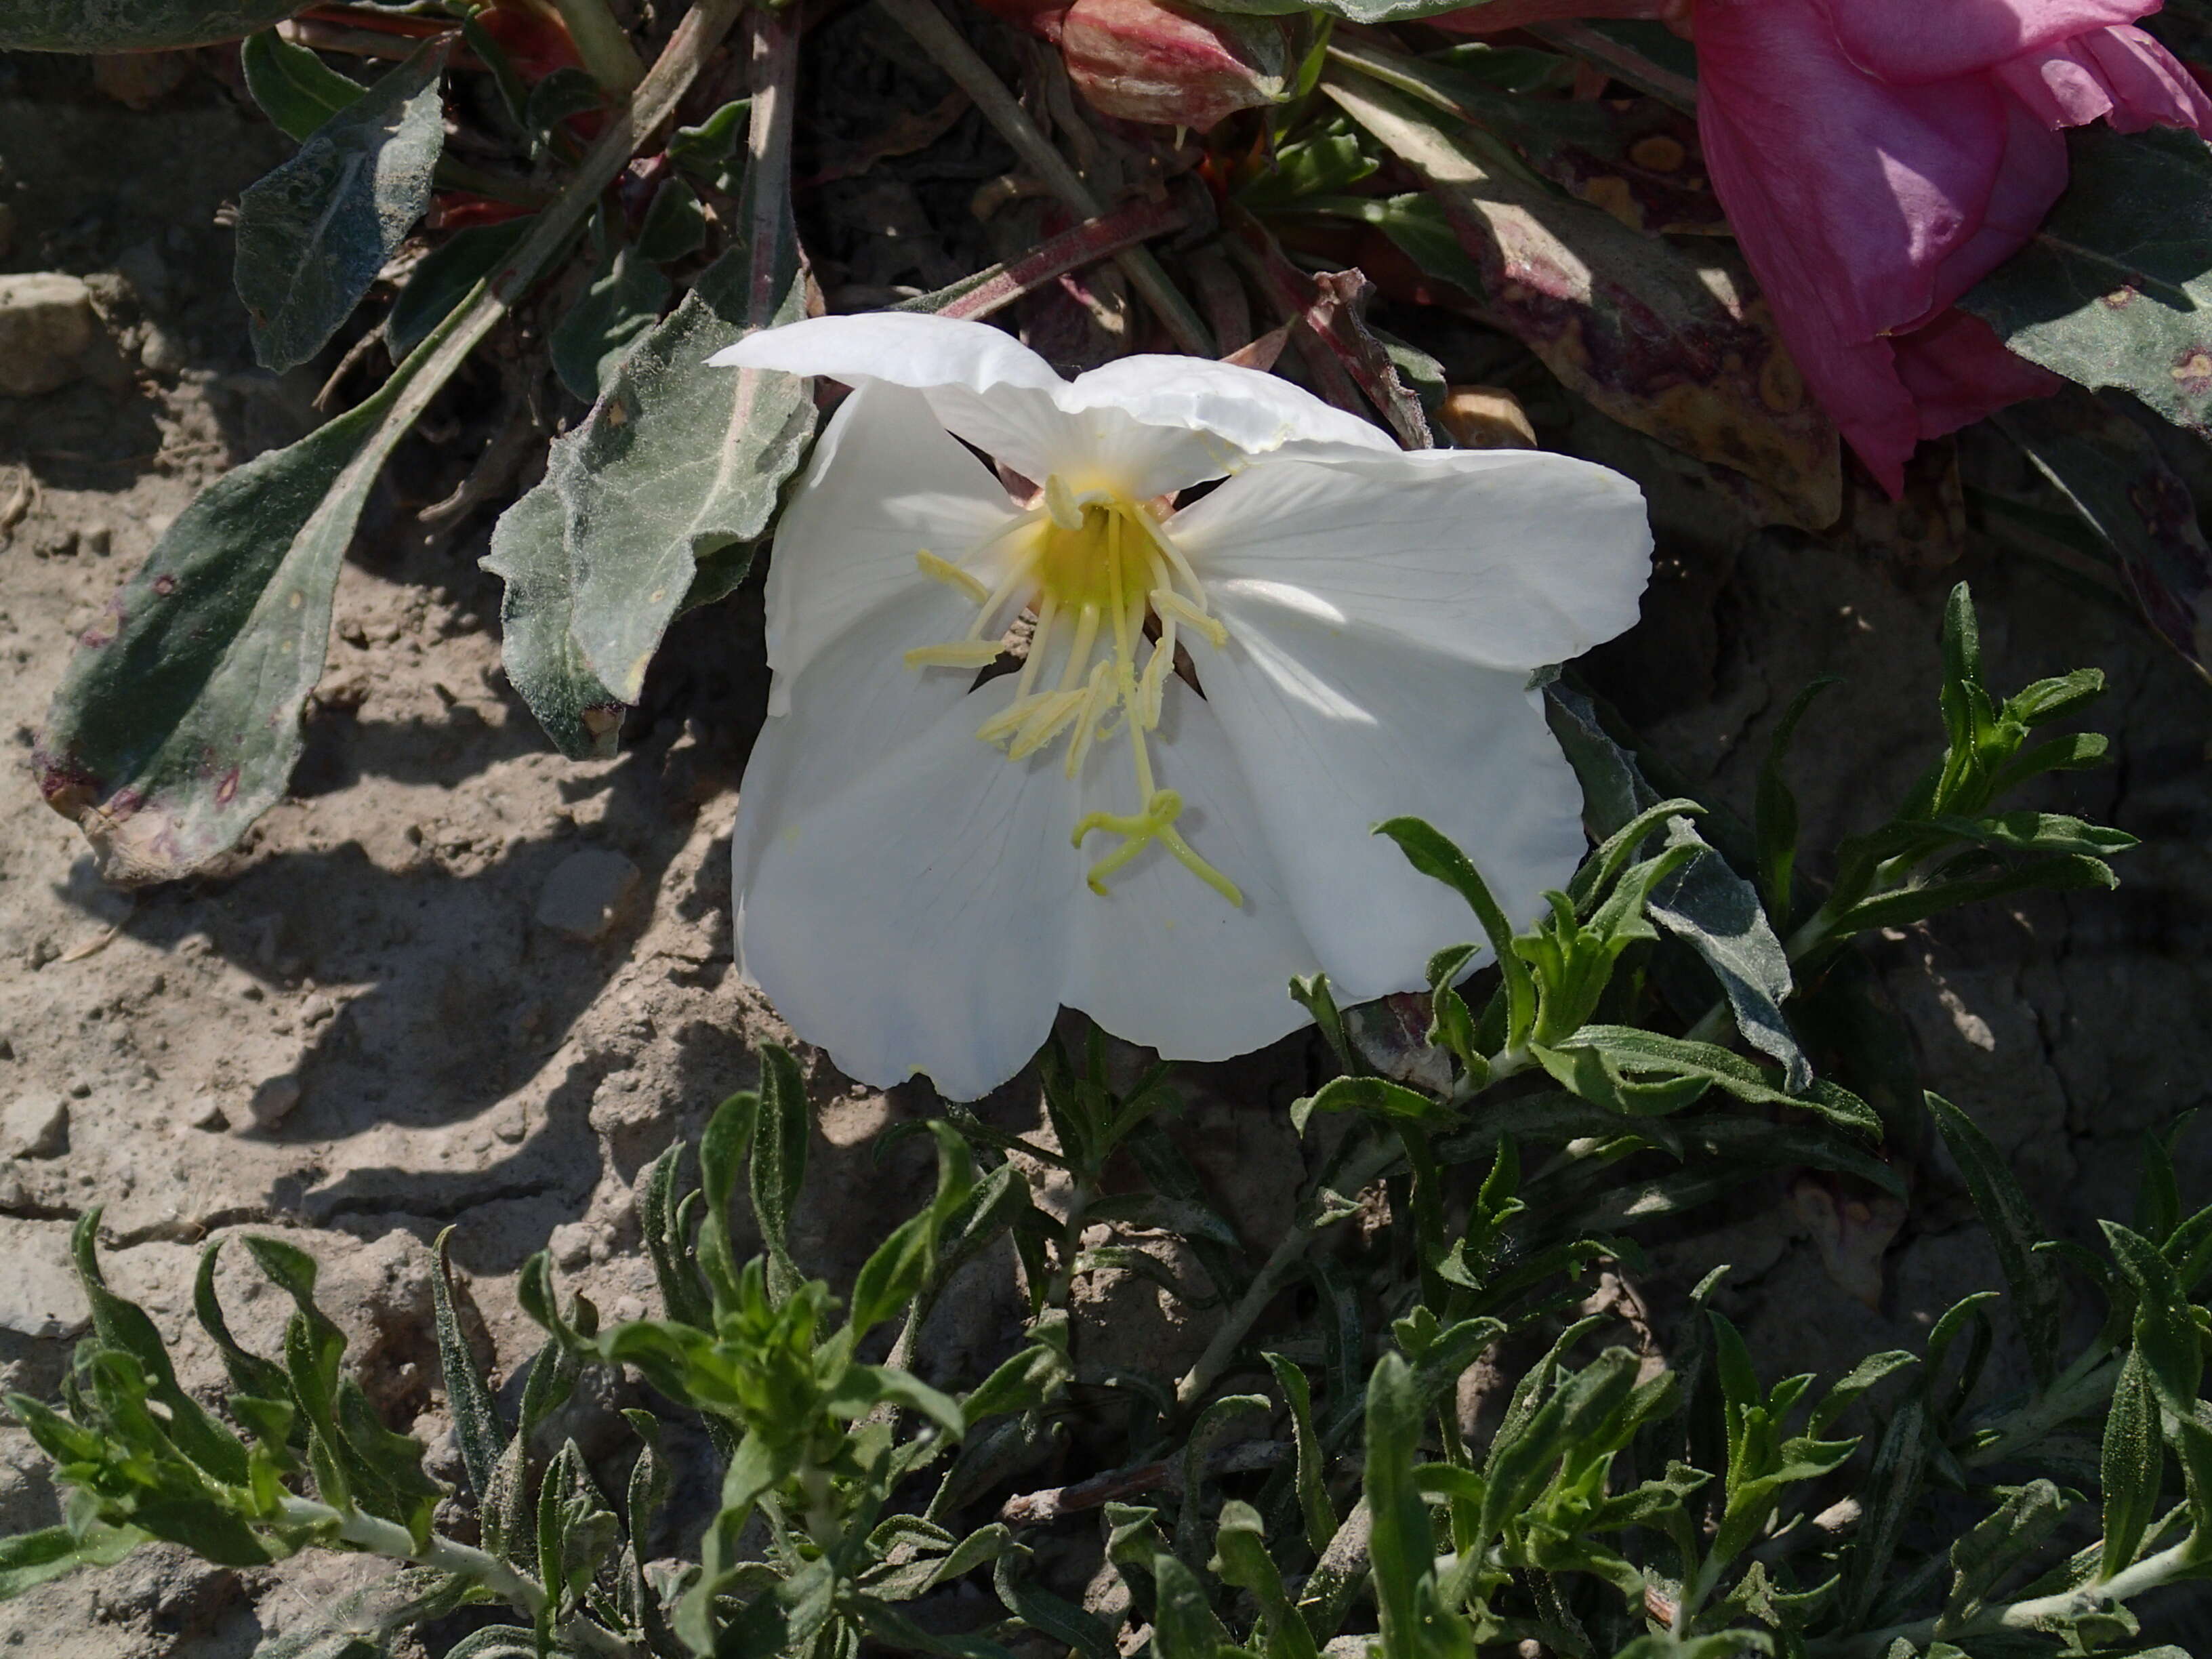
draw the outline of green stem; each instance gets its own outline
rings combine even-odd
[[[2180,1542],[2131,1566],[2109,1579],[2044,1596],[1986,1607],[1971,1618],[1951,1624],[1940,1615],[1883,1629],[1812,1644],[1810,1651],[1820,1659],[1874,1659],[1901,1638],[1918,1651],[1936,1639],[1955,1644],[1977,1637],[2009,1632],[2039,1633],[2073,1622],[2166,1584],[2198,1575],[2201,1552],[2193,1533]]]
[[[347,1512],[310,1499],[288,1497],[283,1504],[287,1524],[315,1528],[332,1528],[340,1540],[380,1557],[428,1567],[467,1578],[499,1595],[535,1621],[545,1608],[546,1595],[541,1583],[486,1552],[433,1533],[425,1547],[418,1551],[406,1527],[356,1510]],[[575,1618],[558,1627],[563,1641],[618,1659],[635,1659],[639,1651],[632,1644],[584,1618]]]
[[[989,66],[928,0],[877,0],[879,4],[972,100],[1027,166],[1063,203],[1084,218],[1097,218],[1104,209],[1068,161],[1054,149]],[[1149,303],[1182,351],[1197,356],[1212,357],[1215,349],[1209,331],[1147,248],[1132,246],[1112,255],[1116,264]]]
[[[2122,1369],[2122,1360],[2100,1344],[2085,1352],[2038,1398],[1988,1426],[1996,1431],[1996,1437],[1964,1454],[1960,1461],[1968,1468],[1984,1467],[2005,1460],[2067,1422],[2083,1414],[2111,1395]]]
[[[553,0],[586,69],[605,92],[617,100],[628,97],[645,76],[646,70],[628,34],[608,9],[604,0]]]
[[[1204,1352],[1176,1385],[1176,1402],[1187,1408],[1200,1399],[1232,1359],[1237,1347],[1321,1234],[1343,1217],[1313,1225],[1294,1224],[1284,1235],[1240,1300],[1221,1324]],[[1403,1147],[1394,1142],[1377,1146],[1346,1174],[1339,1188],[1355,1194],[1395,1167],[1403,1158]]]

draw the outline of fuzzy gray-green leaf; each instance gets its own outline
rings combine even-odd
[[[507,673],[562,751],[577,758],[611,752],[622,706],[641,696],[646,667],[665,629],[684,602],[702,558],[762,536],[814,428],[814,407],[799,377],[708,367],[705,359],[757,326],[802,315],[802,288],[794,276],[778,288],[772,313],[748,319],[746,250],[725,254],[666,319],[623,358],[583,427],[552,445],[545,479],[500,519],[484,567],[508,583],[502,611]]]
[[[301,10],[304,0],[137,0],[123,6],[104,0],[10,0],[0,15],[0,50],[27,50],[76,53],[137,52],[174,48],[235,40]]]
[[[2071,183],[2031,243],[1968,292],[1960,304],[1990,324],[2012,350],[2056,373],[2090,386],[2124,388],[2170,422],[2202,432],[2212,424],[2212,150],[2194,133],[2166,127],[2123,134],[2099,123],[2069,133]]]
[[[247,189],[239,202],[234,283],[246,311],[257,361],[278,372],[313,356],[344,322],[429,203],[433,171],[444,142],[440,83],[451,45],[441,37],[428,42],[313,133],[295,156]]]

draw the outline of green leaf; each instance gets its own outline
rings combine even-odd
[[[247,1478],[247,1462],[243,1443],[179,1386],[169,1353],[152,1321],[137,1304],[108,1289],[96,1256],[100,1208],[88,1210],[71,1230],[70,1245],[74,1263],[91,1312],[94,1336],[101,1346],[126,1353],[143,1372],[148,1396],[167,1412],[166,1433],[177,1449],[212,1476],[228,1484],[243,1484]]]
[[[240,62],[248,90],[263,112],[295,142],[304,142],[331,118],[358,100],[367,90],[359,82],[328,67],[315,52],[288,40],[272,28],[252,35],[240,45]]]
[[[1800,1091],[1810,1079],[1810,1068],[1780,1007],[1794,991],[1789,958],[1751,884],[1741,879],[1717,851],[1707,848],[1656,891],[1647,907],[1651,918],[1692,947],[1719,981],[1738,1030],[1752,1046],[1783,1063],[1788,1088]],[[1661,796],[1644,778],[1635,760],[1607,731],[1595,703],[1584,694],[1556,682],[1546,688],[1547,720],[1583,787],[1585,824],[1597,840],[1607,841],[1660,802]],[[1688,818],[1669,820],[1668,844],[1701,840]]]
[[[974,1184],[972,1156],[964,1140],[948,1126],[933,1121],[929,1126],[938,1146],[938,1191],[927,1209],[897,1226],[864,1263],[856,1276],[851,1298],[849,1322],[856,1338],[902,1310],[927,1281],[935,1264],[937,1237],[944,1224],[957,1209]]]
[[[267,1401],[287,1401],[290,1398],[288,1376],[281,1365],[243,1348],[233,1336],[215,1288],[215,1271],[222,1240],[211,1240],[202,1250],[195,1276],[194,1304],[196,1318],[218,1348],[233,1389],[240,1394]]]
[[[1419,1654],[1425,1615],[1423,1584],[1433,1588],[1434,1541],[1426,1504],[1413,1474],[1425,1413],[1407,1363],[1395,1353],[1384,1353],[1370,1375],[1366,1398],[1365,1499],[1371,1517],[1370,1552],[1375,1592],[1384,1649],[1394,1655]]]
[[[2071,182],[2032,242],[1966,294],[1959,303],[1991,325],[2012,350],[2081,385],[2128,390],[2169,422],[2202,432],[2212,424],[2212,344],[2202,320],[2212,305],[2212,155],[2196,133],[2162,127],[2124,134],[2098,123],[2068,133]]]
[[[1195,1573],[1172,1554],[1163,1553],[1155,1556],[1152,1567],[1157,1598],[1152,1647],[1158,1659],[1221,1659],[1221,1650],[1229,1644],[1227,1633],[1208,1603],[1204,1589]]]
[[[1840,681],[1832,676],[1813,679],[1796,695],[1774,730],[1758,780],[1755,810],[1759,889],[1769,917],[1779,917],[1786,927],[1792,910],[1792,888],[1798,836],[1797,803],[1784,776],[1782,769],[1799,722],[1818,695]]]
[[[1944,1623],[1953,1625],[1972,1617],[1987,1596],[1996,1589],[2006,1573],[2035,1550],[2062,1518],[2069,1504],[2052,1482],[2039,1478],[2012,1491],[1999,1509],[1957,1540],[1949,1553],[1954,1579],[1944,1608]]]
[[[724,104],[705,121],[696,126],[678,128],[669,140],[665,151],[671,161],[705,183],[732,194],[740,187],[732,163],[741,168],[744,158],[747,120],[751,101],[748,97]]]
[[[1113,1635],[1101,1620],[1079,1607],[1016,1575],[1016,1564],[1029,1559],[1029,1550],[1015,1547],[999,1554],[994,1564],[994,1589],[1001,1602],[1032,1630],[1079,1653],[1085,1659],[1120,1659]]]
[[[2157,1510],[2165,1461],[2159,1413],[2148,1382],[2141,1349],[2130,1351],[2114,1389],[2101,1446],[2100,1476],[2104,1536],[2097,1577],[2107,1581],[2134,1562]]]
[[[481,1509],[488,1500],[492,1478],[506,1439],[489,1384],[478,1367],[473,1350],[460,1323],[453,1298],[449,1252],[453,1227],[447,1226],[436,1237],[432,1284],[435,1328],[442,1382],[469,1481]]]
[[[656,193],[638,230],[636,248],[639,257],[659,264],[686,258],[705,246],[707,229],[705,216],[696,194],[684,179],[671,177]]]
[[[396,361],[405,358],[469,295],[477,283],[490,276],[533,228],[535,216],[458,229],[423,257],[410,271],[382,324],[387,349]]]
[[[128,5],[110,4],[102,0],[10,0],[0,15],[0,49],[79,53],[156,51],[234,40],[273,23],[300,9],[305,0],[134,0]]]
[[[632,244],[620,241],[607,250],[595,268],[587,287],[550,331],[548,342],[555,369],[568,392],[588,403],[596,399],[617,362],[630,348],[655,327],[670,289],[669,279]]]
[[[1777,1088],[1758,1065],[1716,1045],[1672,1037],[1631,1027],[1586,1025],[1559,1046],[1561,1051],[1596,1048],[1619,1072],[1654,1073],[1681,1079],[1701,1078],[1740,1099],[1757,1104],[1787,1106],[1814,1112],[1841,1126],[1873,1136],[1880,1135],[1880,1119],[1863,1101],[1832,1084],[1814,1083],[1799,1095]]]
[[[0,1540],[0,1603],[15,1598],[39,1584],[83,1567],[105,1567],[118,1562],[150,1535],[134,1527],[118,1527],[94,1521],[82,1535],[67,1526],[55,1526]]]
[[[1906,927],[1951,908],[2027,891],[2112,890],[2119,883],[2110,867],[2097,858],[2078,854],[2063,854],[2036,859],[1988,877],[1940,879],[1855,905],[1837,919],[1831,936],[1838,938],[1881,928]]]
[[[2031,399],[2001,414],[1998,422],[2098,536],[2149,625],[2202,670],[2212,665],[2212,552],[2188,487],[2165,459],[2152,435],[2124,410],[2076,388],[2057,398]]]
[[[1217,1555],[1210,1568],[1227,1584],[1249,1591],[1258,1603],[1266,1633],[1265,1659],[1319,1659],[1312,1635],[1293,1606],[1284,1585],[1280,1571],[1267,1550],[1262,1517],[1253,1506],[1236,1499],[1223,1504],[1217,1536]]]
[[[337,574],[378,471],[427,403],[506,309],[495,289],[453,315],[368,399],[298,442],[235,468],[194,499],[79,643],[58,689],[33,761],[46,802],[80,825],[110,880],[140,884],[183,876],[231,847],[283,792],[302,745],[299,714],[323,666]],[[537,255],[514,263],[518,289],[554,246],[549,236]]]
[[[2137,838],[2121,830],[2093,824],[2075,816],[2029,811],[2020,811],[1980,817],[1941,815],[1926,821],[1929,825],[1964,842],[2006,851],[2073,853],[2109,856],[2139,845]]]
[[[2174,1268],[2149,1241],[2116,1222],[2100,1222],[2118,1267],[2136,1295],[2134,1358],[2140,1358],[2144,1380],[2169,1419],[2192,1419],[2197,1412],[2203,1363],[2201,1337],[2197,1318]]]
[[[1839,1616],[1843,1628],[1856,1629],[1863,1623],[1878,1595],[1889,1587],[1891,1565],[1907,1522],[1923,1494],[1923,1485],[1928,1452],[1927,1413],[1924,1401],[1917,1395],[1905,1401],[1886,1427],[1861,1486],[1862,1521],[1845,1561]]]
[[[1462,246],[1482,273],[1476,295],[1494,323],[1516,337],[1570,389],[1609,416],[1700,460],[1744,474],[1762,488],[1770,514],[1814,530],[1832,523],[1841,509],[1841,463],[1835,428],[1805,390],[1745,275],[1718,246],[1681,247],[1633,231],[1603,209],[1565,197],[1534,175],[1497,140],[1425,101],[1334,63],[1322,79],[1321,89],[1389,151],[1424,177]]]
[[[1314,1094],[1294,1101],[1290,1115],[1293,1129],[1302,1136],[1314,1115],[1352,1111],[1371,1114],[1377,1118],[1440,1129],[1455,1127],[1461,1121],[1457,1112],[1414,1089],[1375,1077],[1340,1077],[1330,1080]]]
[[[440,83],[451,47],[450,36],[428,41],[313,132],[296,155],[245,191],[238,206],[234,283],[246,310],[256,359],[264,367],[280,372],[313,356],[346,320],[429,203],[433,169],[444,143]]]
[[[1535,1010],[1534,984],[1527,965],[1512,950],[1513,927],[1470,859],[1445,836],[1419,818],[1398,817],[1376,825],[1375,832],[1392,838],[1417,871],[1451,887],[1466,901],[1480,921],[1504,978],[1509,1004],[1508,1044],[1522,1043],[1534,1023]]]
[[[1936,1128],[1966,1178],[2013,1297],[2013,1311],[2021,1327],[2037,1377],[2047,1385],[2056,1373],[2067,1296],[2055,1267],[2036,1247],[2048,1233],[2021,1188],[2002,1154],[1971,1116],[1931,1092],[1924,1097]]]
[[[785,1048],[765,1042],[760,1048],[761,1074],[760,1103],[749,1170],[750,1195],[756,1218],[769,1254],[769,1282],[772,1297],[780,1302],[788,1297],[805,1278],[788,1252],[788,1234],[793,1209],[804,1183],[812,1115],[797,1062]]]
[[[814,428],[815,407],[799,376],[708,367],[706,359],[754,328],[803,316],[803,290],[793,265],[765,295],[753,287],[746,248],[718,259],[673,313],[622,360],[584,425],[551,446],[545,479],[500,518],[483,568],[505,580],[503,659],[509,677],[562,753],[579,758],[613,753],[622,708],[641,696],[645,670],[667,626],[684,603],[702,558],[758,540],[775,513],[781,484],[797,466]],[[756,295],[769,314],[750,313]]]
[[[1264,1353],[1261,1356],[1273,1374],[1291,1413],[1296,1447],[1296,1490],[1309,1544],[1317,1556],[1326,1549],[1340,1525],[1327,1489],[1328,1466],[1313,1421],[1310,1385],[1302,1369],[1281,1354]]]

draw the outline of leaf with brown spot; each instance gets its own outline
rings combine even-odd
[[[1836,428],[1813,402],[1741,267],[1717,246],[1690,252],[1637,234],[1602,210],[1559,196],[1495,153],[1497,142],[1376,81],[1337,65],[1324,76],[1322,88],[1361,126],[1425,179],[1464,252],[1481,275],[1483,316],[1522,341],[1565,385],[1607,416],[1700,459],[1741,471],[1771,489],[1793,524],[1816,530],[1833,521],[1840,509],[1841,468]]]

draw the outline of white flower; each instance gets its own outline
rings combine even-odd
[[[815,319],[754,335],[713,361],[830,378],[856,387],[830,422],[777,531],[766,593],[771,706],[744,779],[733,852],[739,965],[794,1029],[854,1078],[884,1087],[920,1071],[950,1098],[975,1098],[1014,1074],[1044,1040],[1062,1004],[1171,1059],[1217,1060],[1265,1045],[1304,1021],[1287,981],[1323,969],[1347,1002],[1422,985],[1427,957],[1475,931],[1464,907],[1370,829],[1385,817],[1419,815],[1464,847],[1516,919],[1532,917],[1582,854],[1579,788],[1547,726],[1529,676],[1629,627],[1648,574],[1650,542],[1637,487],[1595,465],[1535,452],[1401,452],[1376,428],[1273,376],[1188,357],[1128,356],[1068,382],[1009,336],[981,325],[900,313]],[[1019,502],[967,445],[1041,489]],[[1026,634],[1018,670],[982,675]],[[1224,479],[1188,506],[1176,493]]]

